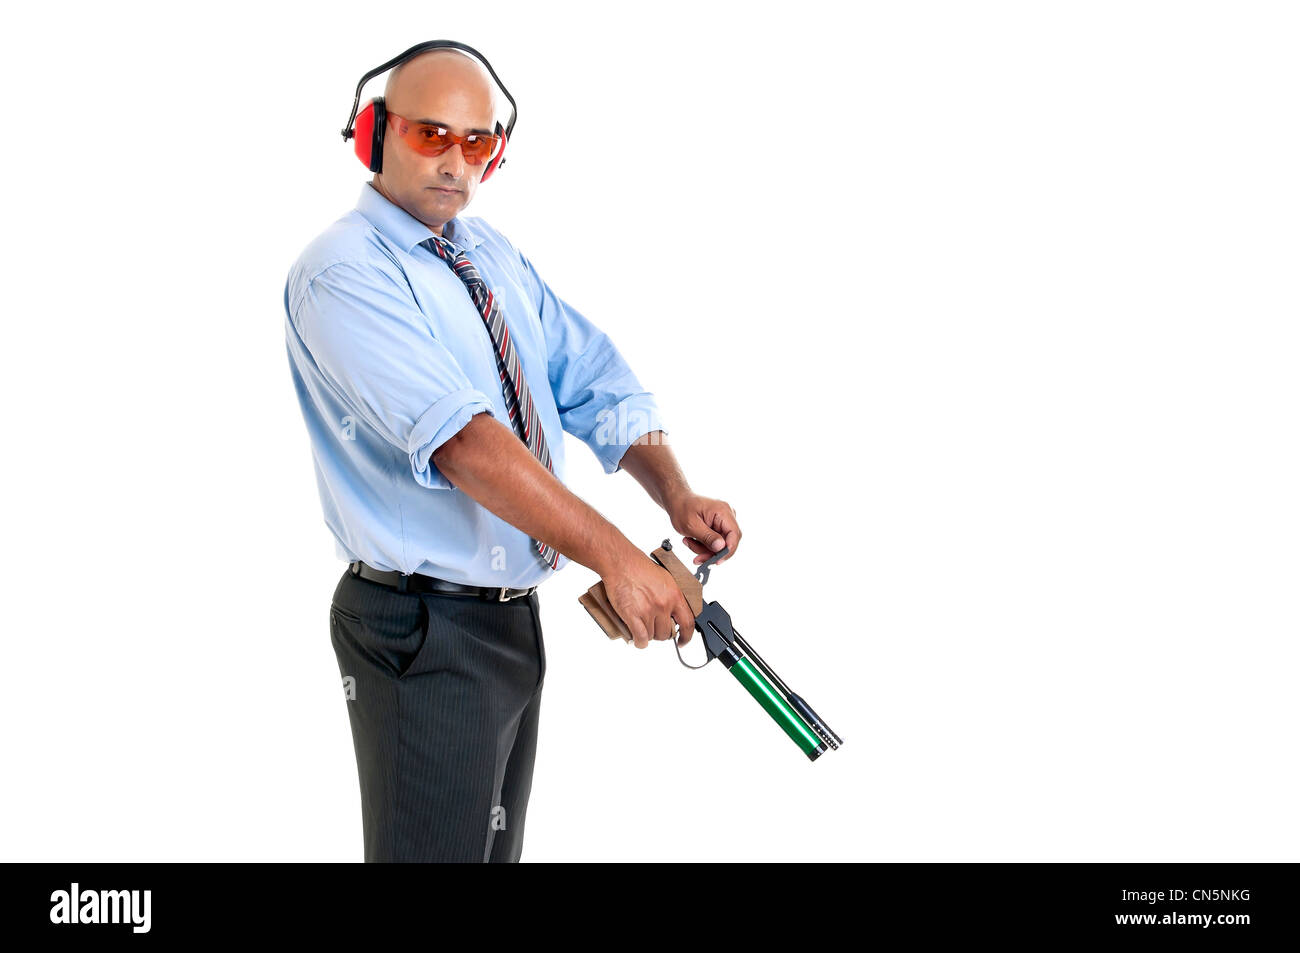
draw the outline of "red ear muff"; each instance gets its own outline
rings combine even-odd
[[[371,100],[357,116],[354,128],[354,151],[358,158],[372,172],[382,172],[383,140],[386,124],[386,113],[383,97],[376,97]]]
[[[507,138],[506,133],[499,121],[496,124],[496,133],[502,137],[501,145],[496,155],[491,161],[480,179],[480,184],[488,179],[496,169],[496,168],[504,163],[504,153],[507,143]]]

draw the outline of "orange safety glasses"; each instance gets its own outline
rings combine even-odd
[[[443,126],[416,122],[389,112],[387,116],[388,124],[411,148],[423,155],[432,157],[442,154],[456,144],[460,145],[465,161],[472,165],[479,165],[491,159],[502,139],[499,135],[472,134],[467,136],[456,136]]]

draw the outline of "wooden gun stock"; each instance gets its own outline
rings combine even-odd
[[[620,639],[631,643],[633,638],[630,630],[610,604],[603,582],[598,582],[580,596],[578,600],[610,639]],[[668,547],[666,542],[649,553],[650,558],[667,571],[684,595],[694,615],[698,616],[703,607],[702,584]]]

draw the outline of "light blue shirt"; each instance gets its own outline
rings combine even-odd
[[[487,412],[510,427],[490,335],[463,282],[440,257],[419,244],[434,232],[365,183],[357,205],[310,242],[289,271],[284,294],[287,351],[295,389],[308,430],[321,504],[340,558],[362,560],[378,569],[423,573],[456,582],[487,586],[530,587],[553,574],[528,536],[455,488],[437,469],[430,455],[478,413]],[[444,225],[443,236],[465,252],[502,305],[549,448],[556,477],[565,480],[564,430],[585,442],[609,474],[615,472],[627,447],[646,432],[663,429],[654,396],[644,390],[611,339],[552,290],[518,248],[481,218],[457,216]],[[570,561],[561,554],[558,569]]]

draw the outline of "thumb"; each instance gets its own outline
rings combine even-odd
[[[707,548],[716,553],[725,546],[725,538],[700,520],[692,529],[692,537],[697,540]]]

